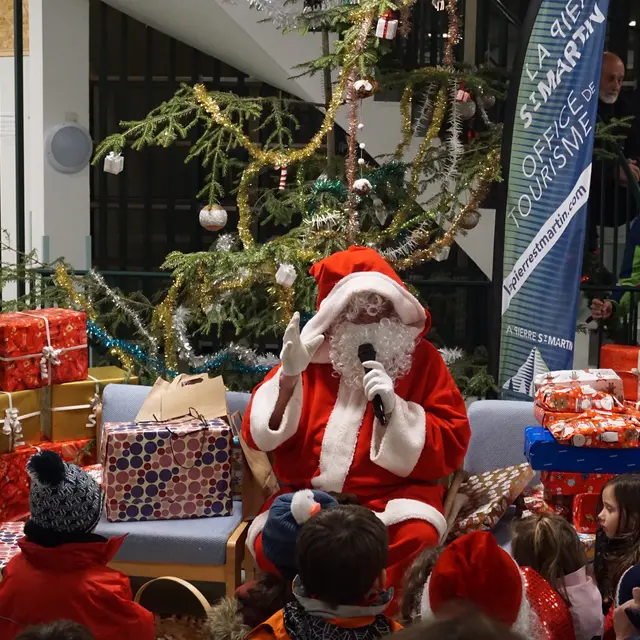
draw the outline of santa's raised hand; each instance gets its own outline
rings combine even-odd
[[[306,370],[318,348],[322,345],[324,339],[323,335],[318,336],[306,343],[301,340],[300,333],[300,316],[298,312],[295,312],[286,329],[283,340],[283,348],[280,356],[283,373],[288,376],[299,376],[302,372]]]
[[[363,382],[364,391],[368,401],[372,401],[376,395],[380,395],[386,415],[390,415],[394,411],[396,399],[393,381],[386,371],[383,365],[376,361],[368,361],[362,363],[364,368],[370,370],[364,375]]]

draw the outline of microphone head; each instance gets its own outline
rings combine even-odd
[[[376,358],[376,351],[371,343],[365,343],[358,346],[358,356],[361,362],[374,361]]]

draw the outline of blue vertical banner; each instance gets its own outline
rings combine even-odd
[[[503,159],[507,174],[507,195],[504,216],[504,243],[503,272],[493,276],[502,278],[502,313],[500,355],[500,382],[504,395],[523,399],[532,395],[534,375],[547,371],[572,368],[588,197],[589,193],[602,57],[609,0],[534,0],[530,6],[521,51],[514,71],[503,142]]]

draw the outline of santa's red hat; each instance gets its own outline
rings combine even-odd
[[[454,541],[440,555],[426,584],[421,601],[421,618],[426,620],[444,611],[448,605],[457,601],[469,601],[491,618],[528,637],[555,640],[574,637],[573,625],[569,609],[558,593],[532,569],[519,567],[507,552],[501,549],[490,532],[471,532]]]
[[[345,251],[335,253],[320,261],[311,267],[310,274],[315,278],[318,287],[317,312],[304,328],[304,339],[308,340],[325,332],[344,309],[353,295],[364,292],[376,293],[392,303],[397,314],[402,322],[422,332],[428,330],[430,326],[429,315],[417,299],[407,289],[400,278],[380,254],[370,248],[354,246]]]

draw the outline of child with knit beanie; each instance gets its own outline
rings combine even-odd
[[[300,530],[296,546],[296,564],[298,573],[293,583],[293,600],[247,636],[247,640],[310,640],[376,640],[402,628],[384,614],[393,597],[393,590],[385,590],[387,557],[389,547],[387,528],[375,514],[364,506],[340,505],[323,511],[312,506],[309,511],[310,517]]]
[[[212,608],[208,617],[207,627],[210,636],[216,640],[240,640],[252,629],[268,619],[293,599],[291,584],[297,573],[296,564],[296,542],[300,529],[309,518],[321,510],[338,506],[338,501],[328,494],[321,491],[304,490],[299,492],[280,495],[274,501],[268,513],[261,540],[263,556],[269,563],[268,571],[258,581],[243,585],[236,593],[236,599],[224,599]]]
[[[64,462],[56,452],[42,451],[31,458],[26,466],[31,478],[30,503],[31,516],[25,527],[25,537],[18,542],[21,550],[5,567],[0,585],[0,639],[12,640],[27,627],[65,619],[84,625],[100,640],[154,640],[154,616],[133,601],[129,579],[124,575],[107,567],[125,538],[107,540],[93,533],[101,515],[103,500],[101,489],[92,477],[77,466]]]

